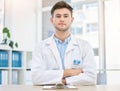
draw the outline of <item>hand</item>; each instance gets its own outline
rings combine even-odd
[[[71,76],[80,75],[78,74],[83,73],[83,70],[81,69],[65,69],[64,71],[63,78],[70,76]]]

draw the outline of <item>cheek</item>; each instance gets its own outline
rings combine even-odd
[[[55,23],[58,21],[55,19],[53,19],[52,22]]]
[[[50,22],[53,24],[55,24],[55,21],[53,20]]]
[[[72,22],[72,19],[67,19],[66,21],[70,23]]]
[[[59,21],[57,20],[53,21],[54,26],[55,25],[58,25]]]
[[[69,26],[72,22],[71,20],[67,20],[66,23],[68,23]]]

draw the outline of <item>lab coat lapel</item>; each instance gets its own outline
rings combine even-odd
[[[68,45],[67,50],[66,48],[66,53],[67,53],[74,49],[76,45],[77,47],[78,45],[75,38],[72,36],[71,35],[71,40],[69,44]]]
[[[47,43],[49,44],[49,48],[52,52],[58,64],[60,69],[62,69],[62,65],[60,56],[55,42],[54,41],[53,37],[51,37],[49,41]]]

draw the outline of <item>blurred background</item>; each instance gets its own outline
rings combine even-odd
[[[37,43],[42,40],[47,38],[52,35],[54,29],[51,23],[50,22],[50,17],[51,17],[50,13],[51,7],[58,1],[62,1],[60,0],[0,0],[0,54],[0,83],[1,85],[8,84],[21,84],[30,85],[32,84],[31,79],[31,65],[32,53],[36,44]],[[119,78],[120,76],[120,41],[119,43],[120,35],[120,0],[63,0],[69,3],[74,8],[73,13],[73,15],[75,19],[71,27],[72,31],[71,31],[73,35],[79,38],[85,39],[85,40],[89,41],[93,48],[97,65],[97,69],[98,73],[97,78],[97,83],[98,85],[103,84],[120,84]],[[19,46],[20,47],[12,49],[8,46],[2,43],[2,41],[4,37],[4,35],[2,31],[4,27],[8,28],[11,34],[11,39],[18,42]]]

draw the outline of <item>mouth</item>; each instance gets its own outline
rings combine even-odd
[[[59,23],[58,25],[62,25],[60,26],[67,25],[63,23]]]

